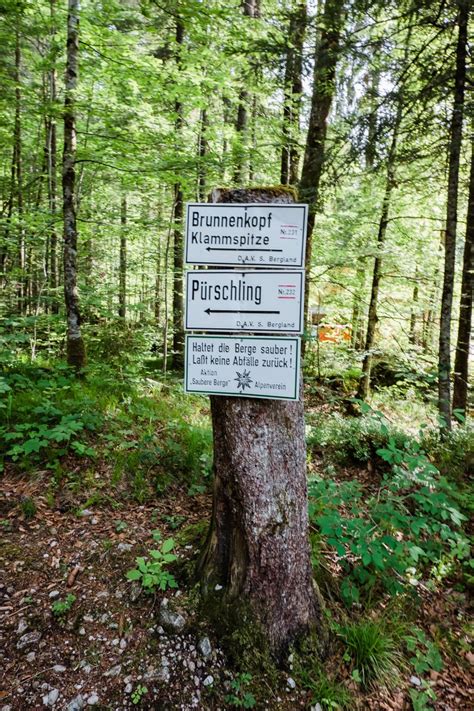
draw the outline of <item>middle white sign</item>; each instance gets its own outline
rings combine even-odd
[[[200,270],[186,273],[186,298],[185,329],[199,331],[268,332],[303,333],[304,275],[302,271],[274,271]]]

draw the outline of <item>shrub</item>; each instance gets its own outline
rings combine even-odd
[[[342,596],[347,603],[358,601],[361,592],[370,593],[379,584],[392,593],[400,592],[407,584],[417,586],[420,575],[428,572],[437,580],[452,572],[456,564],[469,557],[469,544],[461,529],[465,518],[456,502],[457,491],[429,460],[418,442],[406,437],[402,444],[393,437],[384,423],[379,421],[378,425],[387,441],[385,446],[378,449],[377,453],[391,468],[384,476],[379,489],[372,495],[368,495],[357,482],[338,483],[315,476],[309,483],[310,506],[309,511],[311,521],[317,526],[324,541],[337,552],[344,575],[341,590]]]
[[[311,427],[307,439],[307,445],[309,450],[315,453],[322,454],[337,463],[365,463],[375,457],[378,449],[385,446],[390,435],[394,438],[397,443],[402,444],[406,437],[403,433],[391,428],[383,431],[377,418],[368,415],[360,417],[346,417],[340,414],[335,414],[330,417],[326,417]]]

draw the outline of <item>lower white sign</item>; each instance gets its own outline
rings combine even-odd
[[[288,400],[299,400],[299,380],[300,338],[269,337],[253,336],[246,337],[206,336],[186,335],[185,377],[184,386],[185,392],[207,394]]]

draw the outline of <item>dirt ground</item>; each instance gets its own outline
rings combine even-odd
[[[149,533],[159,527],[164,537],[180,535],[170,525],[177,521],[187,526],[209,517],[210,501],[206,495],[190,497],[178,490],[145,506],[130,501],[116,510],[103,504],[87,506],[78,514],[84,502],[58,492],[53,503],[45,494],[48,472],[34,477],[7,472],[2,476],[0,510],[0,711],[25,711],[48,708],[76,711],[83,708],[111,709],[140,708],[175,710],[236,708],[225,700],[234,674],[210,629],[192,615],[187,592],[180,589],[149,597],[125,578],[125,572],[134,566],[135,557],[153,545]],[[473,710],[474,689],[469,672],[474,656],[468,653],[464,659],[446,659],[444,670],[430,675],[438,698],[435,708],[441,711]],[[467,599],[453,590],[442,598],[427,595],[418,609],[419,624],[462,635],[461,623],[467,619]],[[288,711],[311,707],[311,695],[292,681],[290,669],[282,673],[278,688],[268,686],[268,694],[255,708]],[[409,679],[405,689],[392,693],[382,692],[361,696],[354,685],[357,708],[399,711],[412,708],[407,695]],[[163,597],[169,598],[169,606],[184,617],[184,628],[171,632],[161,624]],[[37,512],[27,520],[20,504],[28,498],[35,500]],[[75,597],[63,615],[53,614],[54,602],[64,602],[69,594]],[[182,563],[196,555],[192,542],[179,548]],[[333,658],[329,663],[344,666],[341,659]]]

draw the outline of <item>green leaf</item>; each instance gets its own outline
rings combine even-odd
[[[164,541],[161,549],[163,553],[168,553],[174,548],[175,544],[174,539],[170,538]]]

